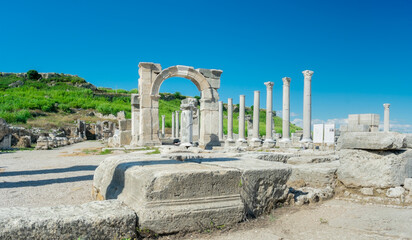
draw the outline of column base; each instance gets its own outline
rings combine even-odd
[[[235,146],[235,141],[232,139],[227,139],[225,142],[225,147],[231,147]]]
[[[289,138],[283,138],[278,142],[286,143],[291,142],[291,139]]]
[[[243,139],[238,139],[236,142],[236,146],[239,147],[248,147],[248,145],[247,140]]]
[[[253,139],[249,141],[249,146],[254,148],[259,147],[263,146],[262,145],[262,143],[261,139],[253,138]]]
[[[270,139],[266,139],[263,144],[262,147],[267,148],[271,148],[275,147],[276,142],[274,140]]]
[[[308,138],[302,138],[300,141],[300,143],[311,143],[312,141],[312,139]]]
[[[193,144],[187,142],[185,143],[181,143],[179,146],[188,148],[193,146]]]

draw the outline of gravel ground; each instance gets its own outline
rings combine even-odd
[[[18,151],[13,153],[0,153],[0,207],[7,207],[28,206],[32,207],[45,206],[68,205],[80,204],[92,201],[91,194],[92,185],[94,170],[102,160],[108,157],[108,155],[93,155],[93,153],[84,153],[85,149],[99,151],[104,146],[101,142],[95,141],[87,141],[51,150]]]

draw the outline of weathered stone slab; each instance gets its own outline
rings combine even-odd
[[[404,148],[405,135],[400,133],[392,132],[346,132],[342,133],[338,140],[337,146],[337,150],[344,149],[355,149],[378,150],[395,150]]]
[[[339,161],[329,162],[314,164],[308,164],[290,165],[292,169],[292,174],[288,180],[287,185],[295,188],[305,186],[317,188],[321,187],[332,186],[336,180],[336,172],[339,165]]]
[[[295,165],[304,164],[317,163],[330,162],[334,161],[338,159],[338,157],[334,155],[330,155],[326,156],[306,156],[292,157],[287,160],[287,163],[290,164]]]
[[[116,198],[123,201],[137,213],[139,228],[148,229],[157,233],[171,233],[186,230],[194,230],[209,227],[211,222],[216,225],[226,225],[235,224],[243,219],[244,207],[240,195],[241,188],[239,184],[241,172],[233,168],[223,168],[215,166],[152,157],[148,159],[137,158],[133,159],[110,158],[103,161],[96,170],[94,180],[95,197],[99,199],[112,199]],[[217,159],[214,161],[226,161],[223,159]]]
[[[338,179],[347,187],[363,187],[386,188],[399,186],[404,183],[404,179],[407,178],[412,177],[412,150],[386,151],[346,150],[342,150],[338,152],[340,159],[340,165],[337,172]]]
[[[224,168],[232,168],[240,170],[242,174],[242,176],[238,183],[241,188],[241,194],[245,207],[246,214],[249,216],[255,217],[269,211],[275,207],[277,202],[281,202],[285,200],[287,196],[288,190],[286,183],[291,173],[291,168],[282,163],[252,159],[246,156],[237,160],[223,161],[213,161],[213,159],[203,159],[199,160],[203,164],[220,166]]]
[[[0,239],[111,239],[132,238],[136,238],[136,214],[129,208],[125,206],[119,201],[115,200],[110,201],[92,202],[75,206],[63,206],[35,208],[24,207],[4,208],[0,208]]]

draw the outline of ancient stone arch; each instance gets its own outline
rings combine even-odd
[[[200,127],[199,146],[209,148],[220,145],[218,137],[218,104],[219,96],[217,91],[220,86],[220,80],[221,70],[207,69],[194,69],[193,67],[177,65],[167,68],[162,71],[160,64],[140,62],[139,65],[139,75],[140,75],[138,87],[139,95],[132,95],[132,133],[133,137],[132,144],[143,146],[160,144],[159,133],[159,90],[163,82],[167,79],[173,77],[180,77],[188,79],[194,83],[201,94],[200,107]]]

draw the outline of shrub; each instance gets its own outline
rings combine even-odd
[[[27,73],[27,78],[30,80],[37,80],[41,78],[41,75],[35,70],[29,70]]]
[[[59,104],[59,108],[64,112],[68,113],[72,113],[72,111],[68,104]]]

